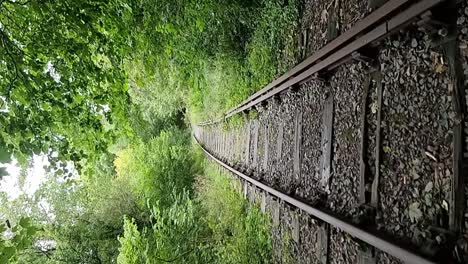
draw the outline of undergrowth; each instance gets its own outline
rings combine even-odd
[[[143,117],[149,122],[154,118],[162,118],[169,117],[185,109],[192,123],[221,117],[225,111],[239,103],[281,74],[297,62],[298,54],[298,37],[297,32],[300,0],[266,0],[246,1],[242,0],[226,1],[190,1],[186,0],[179,3],[185,7],[173,10],[168,4],[159,4],[146,9],[143,26],[135,37],[136,50],[132,58],[125,62],[130,81],[129,93],[134,101],[140,105]],[[158,14],[164,12],[164,18],[152,17],[152,13]]]
[[[218,118],[227,110],[238,104],[270,82],[276,77],[285,72],[297,62],[298,50],[295,32],[297,32],[299,11],[299,1],[295,0],[286,2],[275,0],[264,0],[260,8],[250,11],[257,13],[252,25],[252,33],[245,46],[245,51],[238,56],[222,52],[217,53],[209,62],[204,71],[202,77],[204,86],[189,92],[188,99],[192,122]]]
[[[271,226],[271,220],[267,215],[263,214],[257,206],[251,204],[237,191],[239,183],[224,172],[220,172],[219,167],[213,164],[208,162],[205,168],[205,177],[201,178],[198,184],[198,198],[201,202],[207,224],[213,232],[216,243],[215,253],[219,258],[219,263],[270,263],[272,255]]]
[[[204,166],[204,172],[196,177],[196,182],[194,186],[194,193],[182,190],[172,190],[172,194],[164,194],[169,195],[171,202],[162,204],[163,200],[148,200],[147,205],[151,215],[149,224],[141,225],[132,218],[126,217],[124,223],[124,235],[119,238],[120,246],[119,250],[118,263],[132,264],[143,263],[164,263],[168,262],[181,263],[272,263],[271,219],[267,215],[263,214],[257,206],[251,204],[236,190],[239,183],[231,179],[229,175],[219,171],[219,167],[205,160],[200,150],[195,150],[193,163]],[[118,167],[129,166],[124,164],[116,166]],[[148,182],[136,186],[148,185]],[[142,166],[141,162],[134,166]],[[166,183],[162,185],[168,187]]]
[[[144,221],[127,217],[124,223],[124,235],[120,237],[119,263],[271,263],[272,259],[271,221],[258,207],[249,203],[236,189],[236,182],[212,164],[204,160],[200,152],[192,150],[187,140],[188,136],[180,134],[178,130],[161,132],[155,139],[151,137],[152,131],[158,131],[162,120],[174,120],[168,123],[180,127],[178,116],[186,114],[190,123],[220,118],[225,111],[239,103],[281,74],[297,62],[297,33],[300,0],[263,0],[197,1],[183,0],[172,6],[168,0],[145,5],[141,25],[135,38],[135,51],[132,58],[126,61],[126,71],[130,80],[129,91],[132,101],[140,105],[132,125],[149,124],[151,129],[138,132],[146,138],[118,151],[115,164],[118,178],[124,179],[136,197],[138,204],[149,218]],[[257,111],[251,111],[246,115],[239,115],[231,119],[225,126],[233,128],[240,127],[246,120],[257,117]]]

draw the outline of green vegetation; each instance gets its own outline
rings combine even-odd
[[[27,218],[21,218],[16,226],[10,227],[12,233],[10,238],[0,240],[0,261],[5,264],[11,260],[14,260],[20,251],[25,249],[32,241],[32,237],[36,234],[37,229],[31,223],[31,219]],[[0,224],[0,232],[4,233],[3,232],[7,230],[7,225],[11,225],[7,222],[6,224]]]
[[[232,180],[229,175],[219,172],[219,167],[213,164],[207,163],[205,171],[206,177],[198,184],[199,196],[197,197],[203,207],[204,212],[206,216],[206,221],[213,233],[213,237],[216,242],[215,252],[218,257],[217,263],[269,263],[272,259],[272,244],[270,231],[271,219],[262,213],[259,208],[245,200],[238,191],[240,182]]]
[[[0,234],[0,263],[7,263],[212,263],[270,263],[272,254],[270,219],[249,203],[236,191],[236,182],[205,159],[190,137],[190,126],[200,121],[220,117],[222,113],[246,98],[297,62],[297,33],[300,0],[209,0],[205,1],[95,0],[0,0],[0,164]],[[257,114],[253,111],[247,116],[234,117],[226,126],[237,127]],[[7,172],[5,164],[21,169],[20,173]],[[3,187],[14,176],[17,188]],[[38,164],[37,157],[47,160]]]
[[[124,236],[119,239],[121,245],[118,263],[156,263],[177,261],[177,263],[269,263],[271,259],[271,241],[269,228],[270,222],[268,218],[260,212],[258,208],[250,206],[248,202],[237,192],[229,180],[228,175],[220,174],[213,165],[207,163],[205,171],[206,175],[197,185],[197,196],[191,199],[186,191],[173,197],[174,201],[170,207],[162,209],[158,202],[151,210],[152,222],[151,227],[146,227],[140,232],[138,226],[133,220],[125,219],[124,230]]]
[[[142,208],[148,203],[153,203],[158,201],[162,207],[166,208],[175,202],[173,194],[179,194],[185,191],[192,193],[193,177],[201,169],[196,166],[191,149],[187,147],[189,144],[189,134],[184,131],[174,129],[170,131],[162,131],[159,136],[146,143],[138,142],[134,143],[126,148],[119,151],[114,162],[117,176],[116,180],[125,182],[126,187],[135,195],[139,198],[139,203]]]
[[[77,1],[73,0],[59,1],[17,1],[1,0],[0,5],[0,60],[2,64],[0,75],[1,110],[9,109],[1,112],[0,120],[2,128],[0,143],[2,151],[10,154],[2,158],[1,162],[8,162],[11,154],[16,158],[24,163],[30,155],[43,153],[48,154],[51,161],[64,160],[78,161],[87,158],[91,158],[105,151],[112,139],[121,132],[117,129],[109,129],[115,124],[124,125],[127,100],[125,74],[122,69],[122,59],[129,50],[128,42],[131,35],[128,26],[132,18],[129,8],[122,8],[123,1]],[[60,152],[58,156],[51,155],[50,149]],[[106,112],[106,106],[112,110]]]
[[[133,57],[129,72],[133,94],[141,101],[146,101],[145,109],[152,112],[148,116],[167,117],[187,107],[191,122],[196,122],[219,117],[223,112],[239,103],[251,94],[274,79],[274,77],[284,72],[297,61],[298,51],[296,47],[297,37],[294,32],[297,32],[299,11],[299,0],[290,1],[270,0],[240,1],[203,1],[203,3],[193,3],[186,1],[183,8],[165,3],[158,4],[149,12],[165,14],[152,16],[145,22],[137,46],[138,54]],[[148,97],[158,101],[156,105],[148,102]],[[155,50],[161,51],[155,56]]]

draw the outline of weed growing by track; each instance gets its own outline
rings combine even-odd
[[[233,180],[226,174],[219,171],[219,167],[204,159],[201,152],[197,150],[195,155],[200,163],[204,163],[205,173],[197,177],[194,195],[187,191],[174,192],[170,195],[172,202],[163,206],[160,201],[155,202],[147,201],[151,215],[149,224],[142,226],[134,218],[126,217],[124,223],[124,236],[119,238],[120,246],[119,250],[118,263],[161,263],[165,262],[192,263],[272,263],[271,219],[260,211],[259,207],[248,203],[237,190],[239,183]]]
[[[250,204],[238,191],[240,183],[225,173],[219,171],[219,167],[207,161],[205,168],[205,177],[201,178],[198,184],[198,197],[202,205],[206,222],[212,231],[214,241],[216,241],[215,253],[223,263],[270,263],[272,260],[271,219],[261,212],[258,206]]]

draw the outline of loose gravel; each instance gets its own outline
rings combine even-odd
[[[429,232],[428,227],[433,225],[447,229],[450,182],[452,175],[452,154],[451,150],[453,118],[451,103],[451,92],[449,88],[449,81],[443,57],[439,50],[431,48],[428,37],[422,32],[416,31],[402,34],[386,41],[380,51],[379,58],[383,75],[384,92],[382,130],[383,139],[382,146],[383,151],[381,173],[379,223],[383,230],[402,237],[409,237],[418,245],[444,242],[438,233]]]

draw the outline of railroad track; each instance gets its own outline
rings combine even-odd
[[[270,212],[276,222],[285,221],[291,230],[300,263],[464,263],[468,249],[468,221],[465,206],[466,185],[465,181],[466,135],[465,73],[462,67],[466,62],[459,29],[463,24],[459,10],[467,7],[465,2],[433,0],[410,1],[392,0],[386,2],[338,36],[332,36],[329,42],[292,69],[226,113],[222,118],[201,123],[194,128],[194,135],[207,155],[242,181],[244,194]],[[232,116],[242,115],[245,121],[242,125],[224,128]]]

